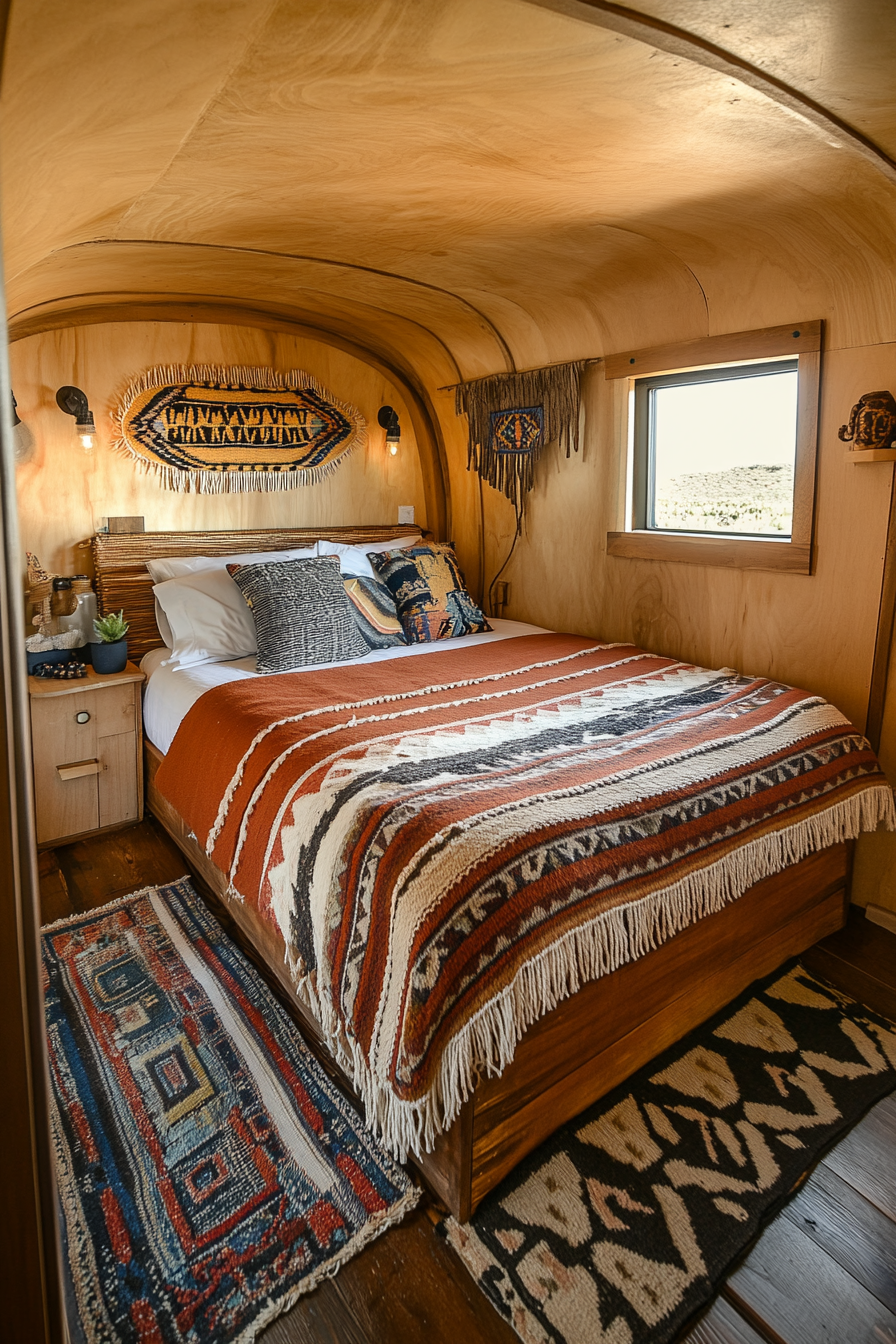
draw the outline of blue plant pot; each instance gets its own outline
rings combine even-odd
[[[128,652],[127,640],[123,638],[112,643],[93,643],[88,646],[94,670],[100,674],[111,674],[120,672],[124,670],[127,662]]]

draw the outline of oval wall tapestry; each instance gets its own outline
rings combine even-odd
[[[358,409],[339,400],[301,369],[281,373],[265,368],[202,366],[160,366],[148,370],[129,386],[114,416],[119,435],[112,445],[158,476],[168,489],[206,493],[255,490],[277,490],[315,483],[337,467],[354,447],[366,442],[366,421]]]

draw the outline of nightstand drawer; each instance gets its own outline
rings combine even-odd
[[[134,669],[120,679],[91,677],[59,688],[47,684],[31,686],[32,746],[37,840],[40,845],[139,820],[142,811],[140,678]]]

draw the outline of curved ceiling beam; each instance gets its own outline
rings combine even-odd
[[[468,309],[489,333],[501,351],[510,373],[516,370],[514,357],[506,340],[496,325],[484,312],[462,296],[451,290],[409,276],[362,264],[311,255],[236,245],[125,237],[121,238],[100,238],[70,245],[79,249],[109,246],[129,246],[153,248],[199,249],[221,253],[273,258],[278,260],[304,262],[345,271],[355,271],[395,281],[435,293],[454,301]],[[70,248],[53,249],[49,256],[57,256]]]
[[[239,312],[247,317],[256,316],[248,325],[263,325],[262,318],[275,325],[278,320],[290,325],[301,325],[323,337],[346,339],[403,369],[406,377],[417,378],[417,371],[398,348],[381,340],[371,344],[368,333],[360,337],[357,323],[349,323],[332,311],[312,310],[294,303],[287,304],[254,297],[250,300],[242,295],[180,289],[161,290],[107,289],[71,292],[18,310],[7,318],[7,339],[11,343],[45,331],[64,327],[121,321],[156,320],[145,316],[145,312],[166,305],[183,309]],[[437,334],[416,320],[386,308],[375,308],[365,301],[364,312],[392,318],[399,324],[413,328],[429,337],[460,380],[462,375],[457,361],[449,348]],[[223,316],[212,320],[226,322]]]
[[[885,151],[855,128],[806,95],[747,61],[707,40],[657,18],[606,0],[525,0],[530,4],[597,25],[738,80],[799,116],[859,154],[877,169],[892,183],[896,184],[896,163]]]

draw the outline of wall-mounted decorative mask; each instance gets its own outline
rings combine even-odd
[[[864,394],[851,411],[848,423],[839,428],[839,438],[844,441],[853,441],[854,449],[890,448],[896,438],[896,398],[887,389]]]

